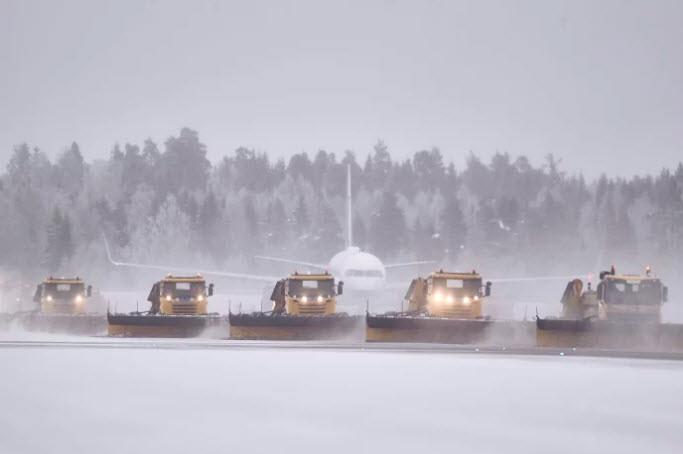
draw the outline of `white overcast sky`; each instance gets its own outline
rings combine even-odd
[[[563,159],[565,168],[592,176],[602,171],[623,175],[655,171],[683,160],[683,2],[679,1],[282,1],[29,1],[0,0],[0,165],[5,165],[13,145],[25,141],[54,156],[76,140],[88,160],[107,156],[115,141],[140,143],[148,137],[160,142],[186,125],[198,130],[213,162],[241,145],[262,150],[277,158],[322,148],[339,153],[350,148],[363,157],[380,137],[400,159],[417,150],[437,146],[461,168],[470,149],[485,158],[497,150],[527,155],[538,164],[550,151]]]

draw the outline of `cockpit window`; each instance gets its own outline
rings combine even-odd
[[[383,278],[383,273],[379,270],[375,269],[367,270],[352,269],[348,269],[345,273],[345,277],[362,277]]]

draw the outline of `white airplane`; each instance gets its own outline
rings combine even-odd
[[[370,253],[362,251],[359,247],[353,246],[352,221],[351,165],[347,165],[346,216],[346,248],[333,256],[327,264],[314,263],[290,259],[265,256],[255,256],[259,259],[289,264],[328,271],[337,279],[344,282],[345,289],[361,293],[381,291],[386,287],[386,269],[434,263],[433,261],[417,261],[389,264],[385,264],[376,256]]]
[[[363,293],[382,291],[386,285],[386,269],[432,263],[428,261],[418,261],[390,264],[385,265],[379,258],[372,254],[362,251],[352,243],[352,217],[351,166],[347,165],[346,219],[346,248],[332,257],[327,265],[291,259],[263,256],[255,256],[260,259],[327,271],[331,273],[339,281],[344,281],[344,287],[347,291]],[[146,264],[114,260],[107,238],[104,237],[105,248],[109,261],[116,266],[155,269],[167,272],[173,271],[191,273],[196,273],[240,279],[252,280],[275,283],[280,277],[223,271],[191,269],[174,266]]]

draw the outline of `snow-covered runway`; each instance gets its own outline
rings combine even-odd
[[[402,452],[658,452],[680,452],[683,445],[683,362],[628,359],[462,354],[380,350],[364,351],[358,348],[276,348],[265,343],[256,348],[199,340],[174,345],[173,341],[92,339],[85,348],[51,338],[53,348],[8,342],[0,350],[0,405],[0,452],[16,453],[239,452],[317,452],[361,453]]]

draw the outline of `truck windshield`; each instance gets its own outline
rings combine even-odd
[[[176,298],[189,298],[205,294],[205,284],[202,282],[163,282],[163,295],[170,295]]]
[[[49,295],[53,298],[58,299],[69,299],[79,294],[84,295],[84,284],[80,283],[76,284],[64,283],[46,283],[45,286],[45,296]]]
[[[605,301],[610,304],[659,304],[662,300],[662,289],[661,282],[657,280],[608,280],[606,286]]]
[[[311,280],[291,279],[288,283],[288,291],[290,296],[309,295],[322,295],[329,296],[335,294],[334,279]]]
[[[460,279],[440,278],[436,278],[432,280],[433,291],[438,290],[456,296],[472,296],[477,295],[482,285],[482,279]]]

